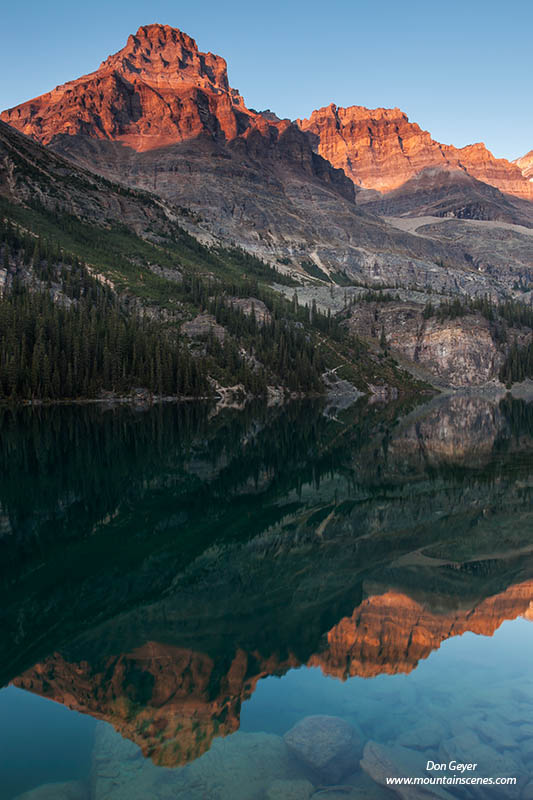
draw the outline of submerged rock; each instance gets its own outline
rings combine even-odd
[[[273,782],[267,791],[266,796],[266,800],[309,800],[314,789],[313,785],[307,779],[298,779],[294,780],[277,780]]]
[[[384,790],[376,784],[374,786],[377,793],[368,793],[366,789],[362,791],[358,788],[342,785],[322,788],[313,794],[311,800],[383,800],[394,796],[389,793],[383,794]]]
[[[143,757],[138,747],[123,738],[106,725],[97,726],[93,760],[91,800],[131,800],[132,796],[154,800],[249,800],[263,800],[276,782],[313,785],[304,780],[303,769],[295,764],[282,737],[264,733],[236,733],[224,739],[215,740],[210,750],[197,760],[182,768],[173,769],[155,766],[150,760]],[[301,793],[294,796],[294,800],[306,800],[310,796]],[[287,800],[293,800],[293,796],[289,794]]]
[[[460,762],[467,761],[477,764],[475,777],[517,777],[517,784],[504,786],[500,785],[492,787],[488,786],[471,787],[473,795],[480,798],[490,797],[499,798],[519,798],[521,793],[521,787],[524,782],[524,771],[518,759],[508,750],[502,752],[481,741],[473,731],[469,731],[444,741],[439,748],[439,756],[441,761],[446,763],[454,759]]]
[[[397,744],[409,748],[420,751],[432,748],[437,748],[445,735],[445,729],[439,722],[433,721],[428,724],[413,728],[403,732],[397,740]]]
[[[396,795],[388,789],[378,784],[363,771],[360,769],[355,773],[343,780],[343,786],[339,787],[339,791],[350,792],[342,797],[342,800],[391,800]],[[321,796],[319,791],[313,796],[312,800],[335,800],[331,796],[324,792]],[[335,789],[335,787],[328,787],[328,789]]]
[[[523,761],[529,766],[533,761],[533,739],[525,739],[520,742],[520,749]]]
[[[69,781],[67,782],[60,782],[44,784],[17,796],[14,800],[89,800],[88,786],[80,781]]]
[[[453,796],[438,786],[412,786],[406,785],[387,786],[387,779],[393,777],[429,777],[425,770],[426,758],[419,753],[400,746],[388,747],[369,740],[365,746],[361,766],[364,771],[377,783],[392,790],[395,795],[405,800],[453,800]]]
[[[497,749],[514,749],[518,747],[517,735],[518,731],[515,731],[511,726],[501,722],[496,723],[488,719],[478,719],[470,724],[482,741],[485,741]]]
[[[300,777],[299,771],[292,768],[290,756],[286,745],[281,737],[265,733],[242,733],[238,732],[225,739],[219,739],[215,741],[210,751],[201,758],[184,768],[183,774],[189,794],[178,795],[191,800],[204,800],[212,797],[218,800],[249,800],[262,799],[267,788],[276,780],[284,780]]]
[[[527,723],[522,725],[518,728],[516,732],[516,736],[518,740],[527,739],[533,739],[533,725],[528,723]]]
[[[533,800],[533,781],[530,781],[524,788],[521,795],[521,800]]]
[[[289,748],[301,761],[316,772],[325,783],[336,783],[356,769],[360,758],[362,749],[361,742],[357,733],[351,725],[341,718],[324,715],[308,716],[300,721],[289,731],[285,735],[284,739]]]

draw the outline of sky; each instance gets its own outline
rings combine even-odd
[[[175,0],[93,0],[89,3],[74,3],[70,0],[33,0],[9,3],[5,1],[1,12],[2,32],[0,54],[0,109],[10,107],[96,69],[108,55],[120,49],[139,26],[157,22],[177,27],[195,38],[201,51],[217,53],[227,59],[230,83],[241,92],[247,105],[258,110],[269,108],[282,117],[297,119],[333,102],[339,106],[398,107],[440,142],[462,146],[483,140],[496,156],[514,159],[533,149],[533,108],[531,87],[533,0],[468,0],[440,2],[413,0],[273,0],[267,2],[206,0],[183,2]]]

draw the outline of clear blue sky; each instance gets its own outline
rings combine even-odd
[[[482,140],[499,157],[516,158],[533,148],[532,58],[533,0],[484,0],[450,0],[441,3],[430,0],[270,0],[266,2],[206,0],[183,2],[167,0],[92,0],[89,4],[62,0],[31,0],[17,3],[5,0],[2,10],[2,46],[0,50],[0,108],[10,107],[96,68],[107,55],[118,50],[140,25],[159,21],[182,29],[196,39],[201,50],[223,55],[228,62],[230,83],[242,93],[248,106],[258,109],[270,108],[280,115],[293,118],[308,116],[313,109],[330,104],[399,107],[440,141],[460,146]]]

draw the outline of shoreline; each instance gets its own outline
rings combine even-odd
[[[217,406],[239,403],[243,405],[253,401],[264,401],[270,404],[284,403],[288,401],[308,399],[330,401],[350,396],[353,403],[365,398],[371,401],[379,400],[386,403],[408,397],[419,397],[422,403],[439,396],[460,395],[477,395],[503,398],[507,395],[529,402],[533,401],[533,380],[526,380],[507,388],[504,384],[492,382],[478,386],[444,387],[431,387],[432,391],[402,392],[393,397],[387,397],[374,392],[362,392],[354,387],[352,391],[340,392],[334,390],[321,393],[304,393],[290,392],[274,386],[266,395],[252,395],[234,387],[222,387],[212,395],[186,396],[137,394],[96,397],[63,398],[55,399],[34,399],[12,400],[0,398],[0,408],[41,407],[77,405],[116,405],[138,407],[145,407],[160,404],[202,402],[210,402]]]

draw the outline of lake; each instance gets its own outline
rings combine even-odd
[[[355,800],[395,798],[533,798],[533,405],[512,397],[454,393],[422,404],[359,402],[344,410],[315,400],[220,409],[208,403],[170,404],[148,408],[77,406],[4,409],[0,418],[0,800]]]

